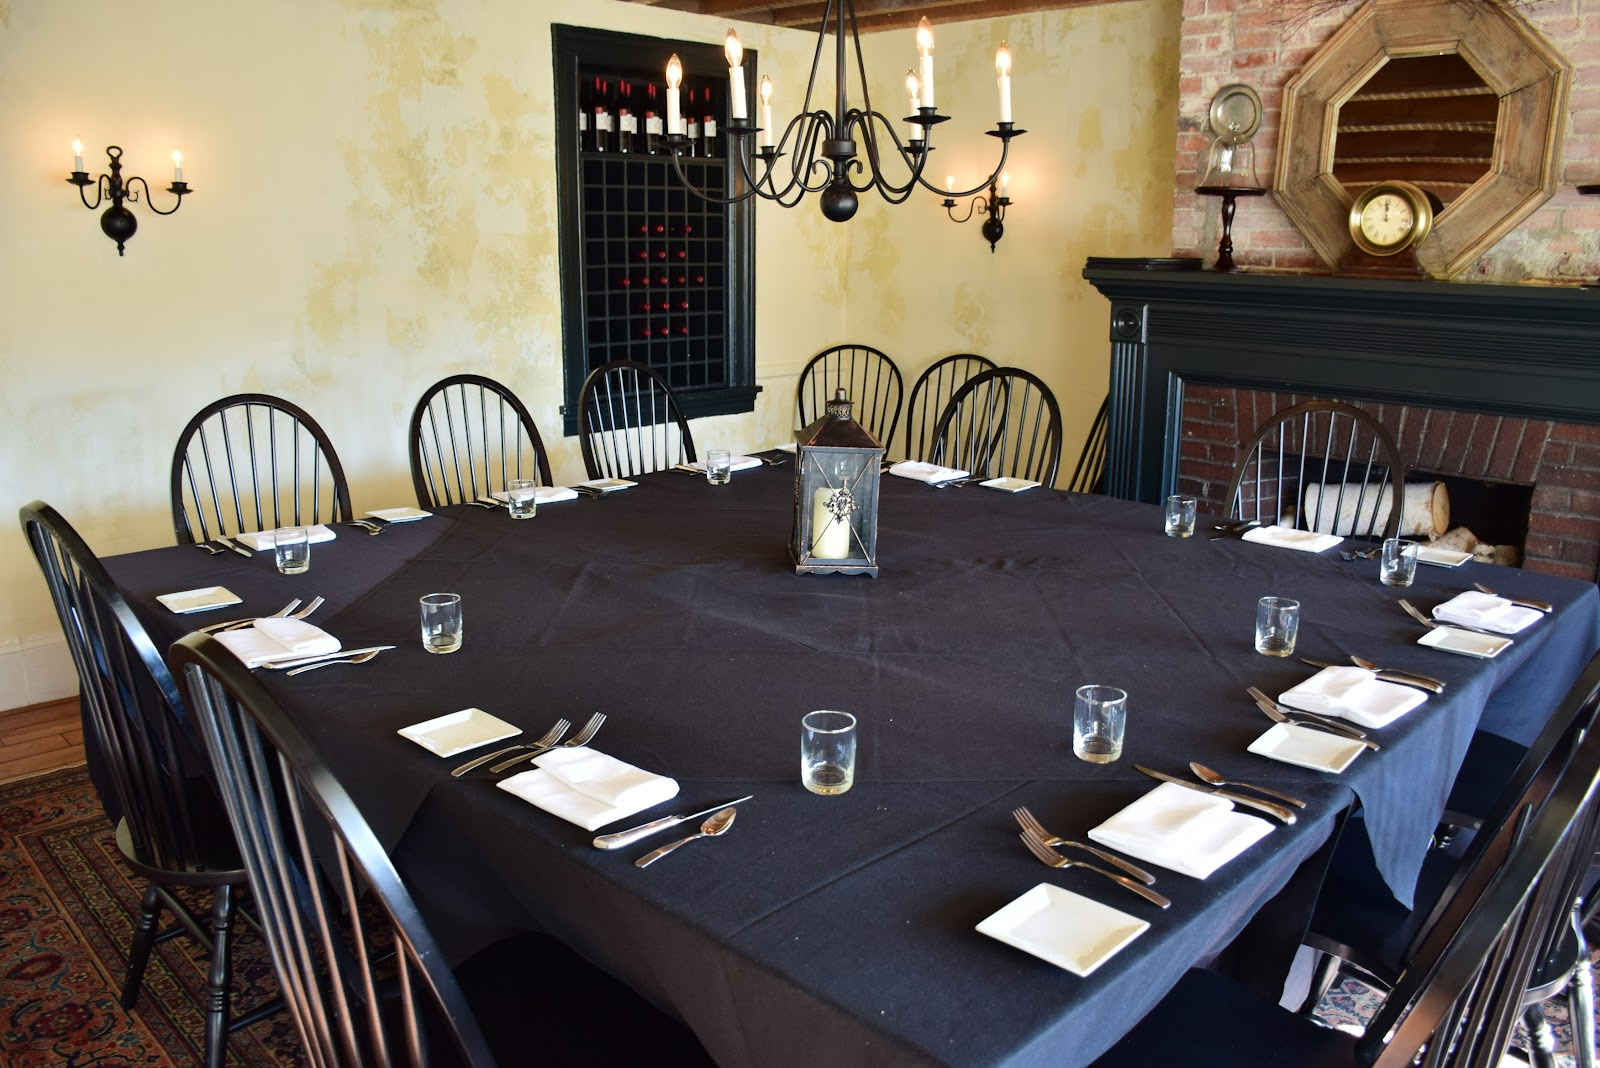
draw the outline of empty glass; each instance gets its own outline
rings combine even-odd
[[[1380,580],[1385,585],[1399,587],[1409,587],[1413,582],[1416,574],[1418,545],[1414,542],[1397,538],[1384,540],[1382,547],[1380,569]]]
[[[1118,688],[1104,685],[1090,684],[1076,690],[1073,724],[1073,749],[1077,757],[1088,762],[1107,763],[1116,761],[1122,754],[1126,717],[1126,692]]]
[[[452,593],[434,593],[420,597],[420,616],[422,641],[426,650],[431,653],[446,654],[456,652],[463,644],[463,622],[460,595]]]
[[[275,530],[273,539],[276,569],[282,574],[298,574],[309,570],[309,531],[303,527],[289,527]]]
[[[1293,654],[1297,638],[1300,603],[1292,599],[1273,596],[1267,596],[1260,599],[1257,607],[1255,637],[1255,648],[1257,652],[1271,656],[1286,657]]]
[[[1166,498],[1165,507],[1165,532],[1168,537],[1187,538],[1193,535],[1195,527],[1197,502],[1193,496],[1173,495]]]
[[[511,519],[530,519],[536,517],[537,507],[537,482],[533,480],[521,479],[508,480],[506,492],[508,509]]]
[[[820,710],[811,712],[802,718],[801,764],[802,782],[806,789],[819,795],[837,795],[848,791],[853,784],[856,750],[856,719],[852,714],[840,711]]]
[[[708,482],[714,485],[721,485],[728,484],[731,480],[731,457],[729,451],[722,449],[709,449],[706,454],[705,471]]]

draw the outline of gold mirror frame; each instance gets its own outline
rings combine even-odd
[[[1349,19],[1285,86],[1274,188],[1276,201],[1325,262],[1337,270],[1357,253],[1347,225],[1353,198],[1332,176],[1340,108],[1390,59],[1448,53],[1460,54],[1498,95],[1499,108],[1491,169],[1436,217],[1431,233],[1415,247],[1418,262],[1431,277],[1455,277],[1554,194],[1557,183],[1557,156],[1571,75],[1570,65],[1519,15],[1493,2],[1464,3],[1459,0],[1373,0]]]

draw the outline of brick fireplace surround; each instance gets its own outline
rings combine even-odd
[[[1600,289],[1498,286],[1144,270],[1127,268],[1093,266],[1084,275],[1109,298],[1112,348],[1107,493],[1152,502],[1179,488],[1220,506],[1238,445],[1271,412],[1314,397],[1352,401],[1376,415],[1394,435],[1408,468],[1533,487],[1525,567],[1595,581],[1600,560]]]

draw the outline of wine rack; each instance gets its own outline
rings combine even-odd
[[[726,106],[727,66],[714,46],[557,25],[555,32],[558,181],[565,395],[562,412],[565,434],[576,434],[577,393],[590,370],[613,360],[634,360],[654,368],[669,381],[689,418],[753,410],[755,397],[753,339],[753,210],[748,203],[724,205],[699,197],[680,180],[674,160],[654,131],[665,119],[664,61],[676,52],[684,66],[683,114],[696,116],[694,152],[676,161],[693,187],[726,194],[738,181],[721,154],[727,139],[718,133]]]

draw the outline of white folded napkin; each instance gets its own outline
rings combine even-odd
[[[1226,799],[1187,788],[1174,783],[1163,783],[1089,832],[1087,836],[1105,846],[1180,873],[1204,879],[1274,829],[1269,821],[1233,811],[1233,804]]]
[[[250,668],[277,661],[336,652],[341,649],[340,640],[318,627],[297,619],[270,617],[256,620],[253,626],[219,633],[214,636]]]
[[[1241,535],[1242,540],[1309,552],[1320,552],[1339,544],[1343,538],[1329,534],[1320,534],[1277,525],[1253,527]]]
[[[754,457],[740,455],[730,457],[730,471],[739,471],[761,466],[763,461]],[[688,465],[698,471],[704,472],[706,468],[706,460],[697,460]]]
[[[1373,671],[1357,667],[1329,667],[1282,693],[1277,699],[1282,703],[1310,712],[1339,717],[1366,727],[1382,728],[1426,700],[1427,694],[1420,690],[1377,679]]]
[[[969,476],[970,472],[920,461],[906,460],[893,465],[889,470],[891,474],[932,484]]]
[[[1506,634],[1518,633],[1543,615],[1538,610],[1515,605],[1503,598],[1476,591],[1466,591],[1433,609],[1434,618],[1447,623],[1458,623]]]
[[[577,491],[569,487],[555,486],[540,486],[535,488],[535,505],[542,505],[576,499],[578,495]],[[506,490],[492,492],[491,496],[502,502],[508,502],[508,494]]]
[[[589,831],[636,813],[674,797],[680,785],[672,778],[650,773],[615,758],[586,747],[560,747],[533,759],[537,767],[497,782],[498,787]]]
[[[274,549],[277,529],[258,532],[237,534],[234,538],[256,551],[269,551]],[[307,527],[309,543],[318,543],[336,539],[336,533],[326,525],[318,524]]]

